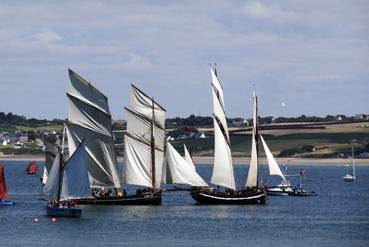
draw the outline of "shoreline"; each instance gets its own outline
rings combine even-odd
[[[277,163],[281,165],[283,164],[292,165],[298,165],[302,164],[307,165],[345,165],[347,164],[351,165],[351,159],[326,158],[276,158]],[[0,155],[0,162],[13,161],[44,161],[46,157],[37,155],[38,156],[28,155]],[[197,164],[206,164],[210,165],[213,164],[213,157],[193,157],[194,162]],[[233,157],[233,164],[238,165],[244,165],[249,164],[251,158],[247,157]],[[369,166],[369,159],[355,159],[355,165],[360,166]],[[267,164],[266,158],[260,158],[259,160],[261,164]],[[118,162],[123,162],[125,158],[121,157],[118,157]]]

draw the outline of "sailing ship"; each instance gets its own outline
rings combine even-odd
[[[82,212],[81,208],[77,207],[75,203],[79,200],[93,200],[90,187],[88,173],[88,158],[84,142],[83,140],[70,157],[67,162],[64,162],[63,154],[63,150],[58,152],[55,158],[48,178],[43,190],[43,194],[49,195],[49,200],[46,206],[46,211],[48,216],[71,217],[80,217]]]
[[[10,201],[9,198],[6,184],[5,175],[5,171],[4,166],[0,164],[0,206],[7,206],[14,205],[14,202]]]
[[[167,141],[165,158],[163,170],[162,182],[168,184],[174,184],[187,185],[191,186],[191,190],[196,190],[202,187],[206,188],[208,185],[201,177],[196,171],[196,169],[191,157],[185,145],[184,144],[185,157],[182,157],[171,144]]]
[[[36,174],[38,170],[38,167],[36,162],[35,161],[31,161],[33,162],[30,162],[26,169],[26,173],[29,174]]]
[[[67,100],[68,98],[68,121],[66,121],[65,129],[64,133],[67,135],[69,153],[73,153],[82,139],[85,139],[88,156],[88,166],[90,186],[93,191],[106,189],[111,190],[115,193],[105,197],[93,195],[97,197],[96,203],[108,204],[115,203],[116,199],[121,199],[121,194],[119,190],[121,186],[118,173],[117,160],[114,147],[114,141],[112,131],[112,121],[108,103],[108,98],[91,84],[91,83],[80,76],[69,68],[70,83],[68,85]],[[90,200],[86,201],[80,200],[80,204],[92,202]],[[63,139],[65,138],[63,133]]]
[[[212,81],[213,109],[214,135],[215,144],[214,155],[214,163],[211,183],[217,185],[219,188],[200,188],[191,192],[191,196],[200,204],[264,204],[266,200],[266,191],[260,188],[258,183],[258,170],[259,166],[258,161],[258,147],[259,143],[258,134],[258,130],[257,99],[254,91],[253,104],[253,127],[252,144],[251,161],[245,187],[240,190],[236,190],[230,146],[230,142],[224,105],[223,89],[217,75],[216,68],[210,66]],[[225,191],[220,190],[220,186],[224,187]]]
[[[125,197],[132,198],[133,202],[141,204],[161,204],[161,189],[160,189],[162,174],[164,158],[165,128],[165,116],[166,110],[152,98],[132,84],[131,86],[131,94],[129,107],[125,107],[127,115],[127,129],[125,133],[124,144],[125,147],[124,152],[125,161],[124,162],[123,179],[122,183],[128,185],[134,185],[143,187],[136,190],[136,194]]]
[[[351,153],[352,169],[352,173],[349,173],[342,177],[342,179],[346,182],[354,182],[356,178],[355,170],[355,166],[354,151],[353,144],[351,147]]]

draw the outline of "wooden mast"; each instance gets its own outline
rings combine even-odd
[[[155,191],[155,184],[156,180],[155,173],[155,148],[154,131],[155,116],[154,107],[154,98],[152,98],[152,113],[151,130],[151,162],[152,168],[151,166],[152,172],[152,186]]]
[[[60,200],[61,188],[62,184],[63,174],[63,155],[61,152],[60,156],[60,160],[59,163],[60,161],[59,172],[59,181],[58,192],[58,196],[57,198],[59,202]]]
[[[256,186],[258,189],[259,185],[258,187],[259,183],[259,138],[258,121],[258,114],[257,101],[257,97],[255,92],[255,113],[256,111],[255,118],[256,116],[255,136],[256,147],[257,157],[256,156],[257,162],[257,169]]]

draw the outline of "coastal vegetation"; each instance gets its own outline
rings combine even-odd
[[[354,146],[356,158],[369,158],[369,120],[361,117],[347,117],[343,115],[320,117],[302,115],[298,117],[282,117],[274,118],[270,116],[260,118],[260,131],[268,143],[271,150],[276,157],[315,158],[347,158],[350,154],[352,144]],[[59,119],[52,120],[28,118],[10,113],[0,112],[0,154],[43,154],[43,141],[57,142],[61,140],[61,134],[63,120]],[[214,141],[212,131],[213,121],[211,117],[190,115],[186,118],[168,118],[166,122],[167,136],[174,147],[183,155],[183,143],[191,150],[193,156],[213,156]],[[227,118],[230,130],[231,148],[233,157],[250,156],[251,142],[251,131],[248,125],[253,119],[233,118]],[[127,122],[123,120],[115,120],[113,124],[113,132],[118,155],[122,156],[124,152],[123,148],[124,134]],[[17,148],[13,146],[24,140]],[[10,141],[3,146],[5,139]]]

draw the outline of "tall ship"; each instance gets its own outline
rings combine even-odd
[[[264,204],[266,200],[266,191],[259,187],[258,177],[259,164],[258,160],[259,150],[258,120],[257,107],[257,98],[254,90],[253,99],[253,127],[252,142],[251,159],[247,178],[244,188],[237,190],[234,176],[230,143],[225,111],[223,89],[217,75],[216,67],[210,66],[212,82],[213,112],[214,132],[214,139],[215,143],[214,154],[214,163],[211,183],[218,186],[215,188],[201,188],[195,189],[190,193],[194,200],[201,204]]]
[[[137,198],[141,199],[144,204],[161,204],[161,182],[164,158],[165,130],[165,115],[166,111],[159,103],[135,86],[131,84],[131,93],[129,106],[125,108],[127,115],[127,128],[124,139],[124,155],[123,184],[139,186],[135,195],[128,195],[125,197]]]

